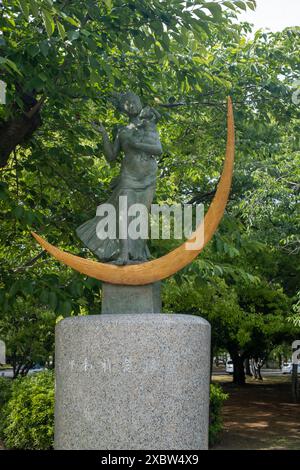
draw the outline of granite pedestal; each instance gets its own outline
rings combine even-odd
[[[161,290],[161,286],[160,281],[156,283],[142,286],[137,286],[115,285],[107,283],[102,283],[102,313],[107,314],[125,313],[130,314],[159,313],[162,311]]]
[[[208,429],[210,362],[210,324],[199,317],[188,315],[142,314],[123,314],[107,314],[68,318],[58,323],[56,330],[56,397],[55,420],[55,449],[142,450],[199,450],[208,448]]]

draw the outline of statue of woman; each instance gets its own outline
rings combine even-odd
[[[117,216],[119,218],[119,196],[126,196],[128,208],[135,204],[143,204],[149,212],[154,197],[156,184],[157,166],[156,157],[162,154],[162,148],[156,126],[158,120],[160,116],[153,108],[147,107],[143,108],[139,97],[131,91],[118,95],[118,109],[129,117],[129,124],[121,128],[112,144],[102,123],[96,127],[102,135],[103,139],[105,157],[109,163],[114,162],[122,151],[124,153],[119,176],[114,183],[112,195],[106,203],[111,204],[115,207]],[[121,266],[130,263],[144,262],[149,259],[150,253],[145,239],[140,238],[132,240],[129,236],[125,239],[101,239],[97,234],[97,226],[102,216],[97,216],[77,228],[76,233],[84,244],[88,248],[103,262],[112,262]],[[128,218],[128,225],[131,219]]]

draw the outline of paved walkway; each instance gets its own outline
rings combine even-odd
[[[214,381],[221,382],[226,381],[222,388],[231,395],[223,408],[224,428],[220,443],[212,448],[216,450],[226,449],[231,450],[245,449],[264,450],[300,450],[300,404],[293,404],[291,390],[290,377],[266,377],[262,383],[255,382],[250,380],[245,387],[237,387],[228,382],[228,377],[217,376]]]

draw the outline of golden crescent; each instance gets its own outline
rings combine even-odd
[[[215,196],[203,221],[187,241],[169,253],[157,259],[140,264],[120,266],[113,265],[82,258],[65,252],[48,243],[48,242],[34,232],[31,233],[41,246],[59,261],[79,272],[93,278],[112,284],[135,285],[144,285],[156,282],[169,277],[186,266],[194,260],[213,236],[223,216],[228,201],[232,180],[234,160],[235,144],[233,107],[231,98],[228,98],[227,135],[227,141],[226,156],[222,175]],[[196,250],[187,249],[187,243],[194,243],[198,233],[200,238],[202,232],[204,223],[204,242],[201,247]]]

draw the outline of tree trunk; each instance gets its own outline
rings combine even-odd
[[[214,351],[212,343],[211,345],[211,349],[210,364],[210,381],[212,381],[213,367],[213,361],[214,353],[213,355]]]
[[[255,379],[263,381],[263,378],[261,374],[261,368],[262,368],[264,364],[264,360],[263,360],[259,358],[252,358],[251,361],[251,368]]]
[[[23,377],[27,376],[29,371],[33,366],[33,362],[29,362],[31,363],[26,363],[22,368],[21,374]]]
[[[14,375],[13,377],[14,379],[18,377],[20,373],[21,367],[21,363],[17,364],[16,363],[16,368],[14,370]]]
[[[257,365],[257,376],[258,380],[264,381],[263,380],[263,378],[261,374],[261,368],[262,366],[259,362]]]
[[[293,364],[292,375],[292,389],[293,399],[295,403],[298,403],[300,400],[300,394],[298,376],[298,366],[297,364]]]
[[[253,375],[251,371],[250,364],[250,358],[246,358],[245,361],[245,372],[247,376],[252,377]]]
[[[233,375],[233,383],[237,384],[242,386],[245,385],[245,378],[244,361],[244,357],[237,354],[233,355],[231,355],[233,363],[234,368]]]
[[[21,145],[30,139],[37,129],[42,125],[42,121],[40,113],[41,108],[44,102],[44,96],[38,102],[34,96],[34,91],[29,94],[23,94],[21,98],[24,105],[24,112],[11,118],[6,121],[0,121],[0,168],[4,168],[8,163],[11,153],[16,149],[17,145]]]
[[[13,369],[13,378],[17,377],[16,376],[16,372],[17,366],[16,357],[14,353],[13,352],[11,362]]]

